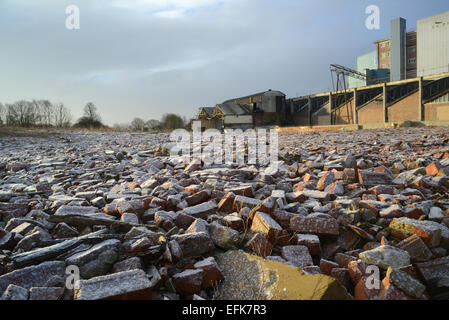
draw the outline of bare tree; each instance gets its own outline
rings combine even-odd
[[[149,119],[145,124],[146,128],[150,130],[155,130],[160,129],[162,125],[160,121],[159,120]]]
[[[118,131],[127,130],[128,130],[130,126],[127,124],[122,124],[116,123],[113,125],[113,129]]]
[[[143,119],[139,118],[134,118],[134,119],[131,123],[131,128],[134,130],[143,131],[145,128],[145,121]]]
[[[5,115],[5,109],[4,105],[0,102],[0,125],[1,127],[4,123]]]
[[[181,116],[174,114],[164,114],[164,115],[161,121],[162,122],[162,126],[166,129],[174,129],[183,128],[185,125],[185,121]]]
[[[69,109],[65,107],[63,103],[59,103],[54,106],[54,125],[58,127],[66,127],[70,126],[71,120],[71,114]]]
[[[88,118],[92,122],[98,121],[99,122],[101,121],[100,117],[97,111],[97,107],[91,102],[88,102],[84,108],[84,117]]]
[[[33,100],[32,102],[36,108],[36,112],[40,115],[40,121],[42,125],[47,126],[51,126],[53,121],[55,108],[51,102],[47,100]]]
[[[21,100],[11,104],[7,104],[6,107],[7,111],[6,112],[6,121],[9,126],[19,126],[26,127],[35,126],[40,120],[40,116],[35,105],[31,102],[23,100]]]

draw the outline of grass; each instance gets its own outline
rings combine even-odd
[[[7,137],[31,137],[46,138],[50,136],[53,136],[61,134],[60,133],[55,131],[55,130],[50,131],[50,129],[36,128],[30,128],[8,127],[0,127],[0,138]]]
[[[40,127],[4,127],[0,127],[0,138],[7,137],[31,137],[46,138],[50,136],[56,136],[61,134],[61,131],[84,132],[114,132],[137,133],[168,133],[172,130],[165,130],[139,131],[127,129],[128,130],[118,130],[111,128],[71,128]]]

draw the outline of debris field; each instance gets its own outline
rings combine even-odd
[[[0,295],[2,300],[59,300],[136,299],[172,300],[253,299],[313,299],[408,300],[449,299],[449,129],[442,127],[363,130],[344,132],[279,133],[279,157],[276,163],[264,165],[213,164],[209,166],[197,161],[183,163],[181,156],[170,156],[169,133],[128,133],[60,131],[40,137],[0,137]]]

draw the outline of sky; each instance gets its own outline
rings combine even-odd
[[[189,118],[195,117],[199,107],[212,106],[225,100],[271,89],[283,91],[288,98],[332,90],[332,83],[329,65],[333,63],[355,68],[356,57],[375,50],[374,41],[389,36],[390,19],[401,16],[407,20],[407,31],[414,30],[418,20],[449,10],[449,0],[410,1],[404,0],[200,0],[0,0],[0,103],[11,103],[20,99],[47,99],[53,102],[62,102],[71,110],[74,120],[81,116],[84,105],[90,101],[96,104],[104,124],[129,123],[137,116],[145,120],[160,119],[164,113],[176,113]],[[365,27],[367,16],[365,8],[374,4],[380,8],[380,30],[370,30]],[[80,28],[73,30],[66,29],[66,7],[76,4],[80,13]]]

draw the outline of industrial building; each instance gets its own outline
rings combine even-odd
[[[227,128],[234,129],[247,129],[253,127],[253,119],[251,109],[249,106],[243,104],[231,103],[223,103],[216,106],[213,112],[213,118],[218,119],[223,129]]]
[[[203,129],[210,128],[222,129],[239,127],[244,128],[259,126],[299,127],[322,126],[355,126],[372,127],[414,122],[449,125],[449,11],[417,21],[417,30],[407,32],[405,19],[399,17],[392,20],[390,24],[390,37],[375,42],[375,50],[356,58],[357,70],[334,64],[331,65],[331,72],[337,75],[336,87],[334,91],[287,99],[283,92],[271,90],[228,100],[214,108],[201,108],[198,115]]]
[[[282,91],[270,90],[224,101],[222,104],[218,104],[213,108],[208,107],[204,108],[200,108],[197,118],[201,123],[202,130],[213,128],[219,129],[234,128],[246,129],[256,126],[285,125],[290,114],[290,110],[287,106],[286,101],[286,96]]]
[[[440,123],[445,122],[449,125],[449,72],[446,73],[411,79],[407,79],[393,82],[387,82],[345,90],[322,93],[287,100],[293,111],[294,126],[318,126],[341,125],[361,125],[365,127],[382,126],[395,123],[400,124],[408,121],[415,122]]]
[[[390,37],[375,42],[376,50],[356,58],[357,71],[337,65],[333,65],[335,73],[349,77],[348,90],[344,87],[338,87],[338,77],[336,91],[286,100],[291,107],[295,125],[300,126],[338,125],[355,124],[366,125],[392,123],[401,123],[407,121],[428,122],[449,121],[449,11],[444,13],[417,21],[417,30],[406,32],[406,20],[402,18],[392,19],[390,25]]]
[[[416,78],[417,76],[417,31],[406,32],[406,20],[402,18],[397,18],[390,21],[390,37],[379,40],[375,42],[376,50],[367,54],[357,57],[357,71],[364,73],[369,76],[385,82]],[[349,79],[349,88],[370,85],[372,81],[365,82],[354,79]]]
[[[418,54],[417,59],[417,64],[418,76],[426,76],[440,73],[449,72],[449,11],[444,13],[440,14],[417,21],[417,50]]]
[[[406,32],[407,24],[406,19],[399,17],[390,21],[390,37],[376,41],[376,51],[357,57],[356,65],[357,71],[385,81],[388,77],[389,81],[397,81],[436,74],[449,72],[449,11],[417,21],[417,30]],[[355,79],[349,79],[349,87],[352,88],[372,84]]]

